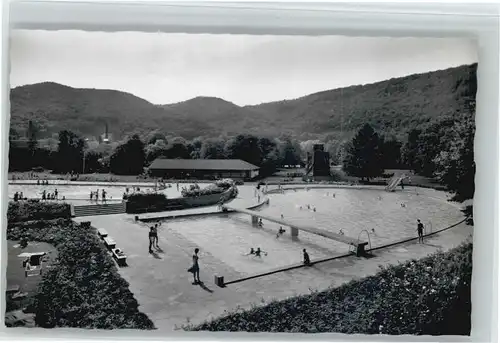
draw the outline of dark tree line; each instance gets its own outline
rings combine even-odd
[[[101,145],[97,148],[89,148],[84,140],[74,133],[66,130],[59,133],[59,142],[57,150],[21,145],[16,141],[15,132],[11,132],[11,143],[9,171],[27,171],[37,167],[51,170],[56,173],[78,173],[109,172],[119,175],[138,175],[157,158],[184,159],[241,159],[260,167],[263,176],[272,174],[280,165],[300,164],[302,159],[302,152],[298,143],[289,138],[282,140],[251,135],[224,136],[208,139],[197,138],[189,142],[181,137],[168,137],[155,131],[143,140],[137,135],[127,138],[120,144],[103,149],[107,145]]]

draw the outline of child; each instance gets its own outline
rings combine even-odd
[[[261,257],[261,253],[262,253],[266,254],[264,255],[267,256],[267,252],[262,251],[260,248],[259,246],[255,252],[255,256],[257,257]]]
[[[280,238],[278,237],[280,236],[286,231],[280,226],[279,230],[276,236],[276,238]]]

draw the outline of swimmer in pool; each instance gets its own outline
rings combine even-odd
[[[286,232],[285,231],[280,225],[280,227],[276,236],[276,238],[279,238],[279,236],[284,235],[282,234]]]

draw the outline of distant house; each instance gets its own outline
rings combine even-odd
[[[259,167],[239,159],[192,159],[166,159],[158,158],[149,167],[150,174],[157,177],[182,179],[186,178],[207,179],[227,178],[240,179],[253,179],[259,175]]]

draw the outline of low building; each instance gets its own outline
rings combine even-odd
[[[158,158],[149,166],[149,171],[152,176],[167,178],[182,179],[190,178],[197,179],[216,179],[223,178],[242,179],[247,180],[256,178],[259,174],[259,167],[239,159],[227,159],[223,160],[219,159],[166,159]]]

